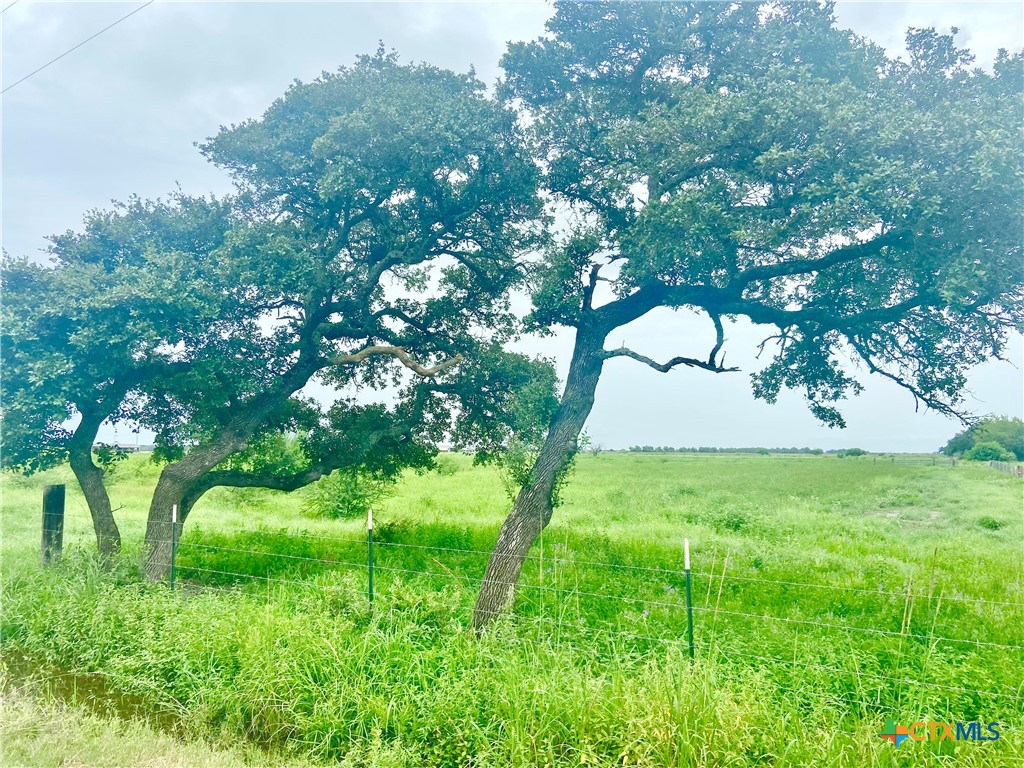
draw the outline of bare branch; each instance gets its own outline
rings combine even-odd
[[[407,351],[400,347],[389,345],[371,345],[355,353],[335,356],[330,358],[329,362],[334,365],[343,365],[356,364],[371,356],[378,355],[390,355],[395,357],[404,365],[418,375],[425,378],[432,378],[463,361],[463,356],[458,354],[432,367],[426,367],[412,358]]]
[[[791,332],[791,328],[783,328],[779,334],[769,336],[759,343],[756,359],[760,359],[768,344],[773,341],[777,341],[780,348],[780,353],[785,351],[792,339]]]
[[[724,344],[724,329],[719,315],[714,313],[709,313],[716,330],[716,342],[709,355],[708,363],[714,365],[716,356],[722,348]],[[724,356],[723,361],[724,364]]]
[[[738,367],[731,367],[727,368],[717,363],[712,359],[706,361],[693,358],[681,357],[676,357],[663,364],[658,363],[652,359],[642,355],[623,346],[614,350],[605,350],[602,354],[605,359],[616,357],[626,357],[636,360],[664,373],[679,365],[704,369],[715,373],[732,372],[739,371]]]

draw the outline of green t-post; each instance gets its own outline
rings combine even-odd
[[[368,510],[367,523],[368,562],[368,598],[371,608],[374,597],[374,575],[373,544],[373,523],[372,510]]]

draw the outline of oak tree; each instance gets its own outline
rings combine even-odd
[[[846,358],[908,390],[918,403],[945,414],[958,414],[967,368],[1000,353],[1008,335],[1024,318],[1022,257],[1021,58],[1001,53],[990,72],[972,67],[971,55],[934,30],[911,30],[907,37],[909,61],[888,58],[880,48],[835,26],[830,3],[678,3],[559,2],[543,38],[509,46],[503,95],[525,112],[545,187],[566,218],[565,233],[537,265],[532,319],[539,327],[571,327],[576,335],[568,377],[542,449],[499,534],[476,605],[475,625],[484,627],[511,602],[524,557],[552,514],[552,493],[576,451],[603,368],[611,360],[639,362],[663,373],[680,369],[717,374],[733,371],[724,358],[728,323],[745,317],[762,328],[770,363],[752,376],[753,394],[772,403],[784,387],[802,391],[813,414],[830,426],[844,424],[836,403],[862,388]],[[611,332],[660,307],[693,310],[706,316],[711,340],[703,352],[692,337],[665,362],[605,342]]]
[[[209,266],[212,252],[220,246],[230,225],[227,202],[175,194],[166,201],[131,200],[108,211],[91,211],[81,231],[51,237],[45,262],[5,256],[2,267],[4,298],[1,308],[0,357],[3,367],[0,394],[3,404],[3,467],[29,474],[68,461],[83,491],[93,521],[99,552],[106,557],[120,550],[120,536],[104,481],[104,454],[93,451],[99,429],[104,422],[136,422],[141,418],[139,392],[144,382],[153,387],[187,367],[199,351],[231,326],[239,308],[230,306]]]

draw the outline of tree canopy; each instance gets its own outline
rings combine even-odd
[[[620,325],[657,306],[701,309],[714,321],[740,315],[777,330],[765,335],[776,350],[775,361],[755,377],[754,394],[772,400],[782,387],[800,388],[817,416],[833,426],[844,422],[832,402],[860,389],[841,359],[852,354],[869,370],[890,377],[930,407],[953,414],[968,366],[1001,352],[1007,331],[1021,322],[1021,164],[1016,127],[1021,116],[1019,58],[1000,57],[992,74],[968,68],[972,57],[932,31],[910,31],[910,62],[887,59],[880,49],[834,28],[829,11],[810,4],[622,4],[561,2],[549,25],[549,38],[512,46],[505,59],[507,96],[523,103],[533,119],[533,135],[545,166],[544,184],[577,214],[575,231],[550,253],[535,298],[539,323]],[[721,369],[717,346],[711,359],[680,358],[673,364]],[[612,293],[604,306],[592,306],[603,280]]]
[[[105,421],[152,424],[141,388],[159,389],[193,365],[203,349],[221,344],[221,337],[245,318],[245,310],[222,291],[212,254],[222,246],[231,221],[228,202],[175,194],[167,201],[145,201],[135,198],[108,211],[90,211],[81,230],[51,237],[47,265],[4,255],[2,321],[3,467],[31,473],[69,460],[88,502],[102,553],[116,552],[121,541],[102,479],[102,462],[92,452],[100,425]]]

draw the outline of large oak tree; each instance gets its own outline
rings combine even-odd
[[[482,628],[510,604],[525,555],[552,515],[552,493],[576,451],[605,362],[622,357],[667,372],[681,367],[718,374],[733,370],[723,360],[727,325],[741,316],[763,327],[772,362],[752,376],[754,394],[772,402],[783,387],[801,389],[813,413],[830,426],[844,423],[834,403],[861,389],[845,357],[909,390],[917,402],[946,414],[956,414],[967,368],[1001,352],[1008,333],[1022,323],[1021,58],[1001,53],[991,72],[971,68],[971,56],[931,29],[908,33],[909,62],[890,59],[879,48],[835,27],[830,4],[559,2],[542,39],[511,46],[504,59],[506,99],[525,110],[546,188],[568,219],[567,231],[537,266],[533,319],[540,327],[564,326],[575,330],[574,351],[561,400],[531,473],[500,532],[476,606],[475,624]],[[628,348],[606,348],[608,334],[660,307],[692,310],[707,316],[711,342],[702,352],[691,337],[663,364]]]
[[[537,215],[535,171],[522,150],[513,114],[494,102],[477,79],[424,65],[403,66],[382,50],[351,67],[293,87],[259,119],[226,128],[202,146],[207,159],[231,172],[247,207],[247,225],[232,230],[223,253],[241,277],[238,290],[256,292],[264,308],[280,313],[260,349],[248,350],[251,372],[223,381],[225,398],[193,400],[170,392],[168,409],[191,409],[183,455],[165,467],[156,486],[147,526],[147,574],[161,576],[169,563],[172,506],[184,515],[204,490],[218,484],[293,488],[316,479],[346,455],[341,443],[386,462],[406,451],[423,453],[417,436],[434,436],[454,421],[456,432],[484,424],[481,415],[514,398],[531,366],[495,347],[512,329],[506,293],[520,279],[517,256],[534,241]],[[238,472],[212,473],[270,425],[279,428],[304,419],[310,421],[310,469],[289,478],[252,477]],[[406,384],[394,408],[375,408],[374,439],[352,444],[353,420],[363,418],[368,409],[343,401],[324,412],[297,394],[314,377],[343,389],[401,384],[400,370],[409,370],[419,380]],[[456,405],[476,402],[481,392],[490,397],[483,409]],[[219,392],[207,376],[195,391]],[[453,369],[454,381],[441,385],[432,380]],[[504,376],[501,363],[510,361],[513,376]]]

